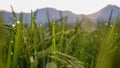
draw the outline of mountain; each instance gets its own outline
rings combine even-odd
[[[73,13],[70,11],[62,11],[52,8],[45,8],[39,9],[33,12],[36,14],[36,22],[39,23],[47,23],[48,21],[49,19],[49,21],[56,20],[60,19],[61,17],[61,13],[62,15],[63,18],[68,17],[67,19],[68,23],[75,23],[77,19],[78,20],[80,21],[86,17],[94,21],[100,21],[98,22],[103,21],[107,22],[110,16],[111,10],[113,10],[112,17],[111,16],[111,21],[114,21],[116,17],[120,14],[120,8],[114,5],[107,5],[107,6],[97,12],[96,12],[92,14],[87,15],[81,14],[78,15]],[[4,11],[0,11],[0,15],[1,13],[3,17],[5,22],[8,23],[12,23],[13,21],[13,14],[10,12]],[[23,22],[26,23],[30,23],[31,21],[31,14],[29,13],[23,13]],[[17,19],[19,19],[20,13],[16,13]]]
[[[1,14],[3,18],[6,23],[12,23],[13,21],[13,13],[12,12],[2,11],[0,13]],[[23,13],[23,22],[28,23],[31,21],[30,18],[31,14],[30,16],[30,13]],[[17,20],[18,18],[19,20],[20,14],[21,13],[16,13]]]
[[[37,17],[36,15],[37,19],[36,17],[38,23],[41,23],[48,22],[48,17],[50,21],[55,20],[57,20],[61,18],[61,13],[63,18],[68,17],[68,22],[71,23],[75,22],[78,18],[80,20],[83,18],[81,16],[73,13],[69,11],[63,11],[57,10],[53,8],[44,8],[42,9],[37,10],[37,15],[36,13]],[[48,15],[47,16],[47,14],[48,14]]]
[[[95,13],[89,15],[87,16],[93,20],[95,20],[101,22],[102,21],[107,22],[110,16],[111,12],[112,12],[111,18],[111,22],[113,22],[120,13],[120,8],[118,6],[112,5],[107,5],[107,6]],[[120,21],[120,18],[119,19]]]
[[[61,13],[63,18],[67,17],[67,21],[70,23],[73,23],[77,21],[75,20],[81,20],[82,18],[82,16],[80,15],[75,14],[70,11],[62,11],[52,8],[42,8],[44,9],[39,9],[34,12],[36,15],[36,22],[39,23],[47,23],[49,18],[49,21],[56,20],[60,19],[61,17]],[[13,21],[13,14],[11,12],[1,11],[0,10],[0,15],[1,13],[3,17],[5,22],[8,23],[12,23]],[[23,22],[26,23],[30,23],[31,21],[31,14],[29,13],[23,13]],[[16,13],[17,20],[18,18],[19,20],[20,13]]]

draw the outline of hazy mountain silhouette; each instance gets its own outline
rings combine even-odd
[[[74,23],[77,19],[81,20],[83,18],[79,15],[75,14],[70,11],[63,11],[57,10],[53,8],[44,8],[42,9],[37,10],[37,15],[36,13],[37,17],[36,15],[37,18],[36,19],[38,23],[43,23],[48,22],[48,18],[51,22],[53,20],[57,20],[61,18],[61,13],[63,18],[68,17],[68,22],[70,23]]]
[[[70,23],[73,23],[77,21],[75,20],[81,20],[82,19],[81,15],[79,15],[75,14],[70,11],[63,11],[57,10],[53,8],[42,8],[44,9],[39,9],[34,12],[35,14],[36,12],[36,19],[37,23],[47,23],[48,21],[49,19],[49,21],[56,20],[60,19],[61,17],[62,16],[60,15],[61,13],[63,18],[67,17],[68,19],[66,20]],[[0,11],[0,15],[1,13],[3,17],[5,22],[8,23],[12,23],[13,21],[13,14],[10,12],[4,11]],[[23,22],[26,23],[30,23],[31,21],[31,13],[23,13]],[[20,13],[16,13],[17,20],[18,18],[19,20]]]
[[[111,22],[113,22],[120,13],[120,8],[118,6],[112,5],[107,5],[107,6],[95,13],[88,15],[88,17],[89,17],[93,20],[102,21],[107,22],[110,16],[111,12],[112,12]]]
[[[62,11],[52,8],[45,8],[39,9],[34,12],[36,15],[36,22],[39,23],[47,23],[48,21],[49,19],[49,21],[56,20],[60,19],[61,17],[61,13],[62,15],[63,18],[68,17],[67,21],[69,22],[67,23],[75,23],[77,19],[78,20],[80,21],[86,16],[91,19],[95,21],[108,21],[111,11],[113,8],[112,18],[111,16],[111,21],[114,21],[116,17],[120,14],[120,8],[114,5],[107,5],[107,6],[95,13],[87,15],[79,14],[80,15],[75,14],[70,11]],[[12,23],[13,19],[13,14],[10,12],[4,11],[0,11],[0,15],[1,13],[3,17],[5,22],[8,23]],[[31,14],[29,13],[23,13],[23,22],[28,23],[30,23],[31,19]],[[21,13],[16,13],[17,19],[19,18],[20,14]]]

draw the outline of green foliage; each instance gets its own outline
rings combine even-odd
[[[6,36],[4,35],[7,34],[3,32],[5,31],[4,28],[5,28],[4,25],[3,19],[0,15],[0,68],[4,68],[5,66],[5,61],[4,63],[5,58],[5,54],[6,46],[5,48],[6,44],[4,40],[6,40]]]
[[[113,22],[115,23],[110,23],[110,17],[108,23],[106,26],[104,22],[95,26],[94,31],[88,31],[84,30],[81,23],[85,22],[89,22],[89,20],[81,22],[77,21],[76,22],[73,26],[69,26],[66,21],[66,18],[65,20],[61,18],[60,20],[54,21],[52,22],[48,21],[48,26],[47,26],[43,24],[37,24],[36,19],[36,14],[31,11],[31,25],[26,25],[23,23],[22,12],[21,14],[18,21],[17,21],[15,12],[14,12],[12,8],[14,19],[14,20],[12,24],[7,24],[1,23],[4,21],[0,21],[0,63],[0,68],[45,68],[51,65],[51,67],[64,68],[119,68],[120,60],[119,62],[120,58],[117,56],[120,56],[120,52],[119,48],[120,42],[120,32],[119,27],[120,29],[120,23],[118,23],[118,18]],[[119,63],[118,65],[115,63]]]

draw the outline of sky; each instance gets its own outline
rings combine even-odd
[[[120,7],[120,0],[0,0],[0,10],[11,11],[11,7],[10,6],[12,5],[16,13],[17,12],[22,12],[20,11],[25,12],[30,12],[31,10],[35,11],[37,9],[46,8],[44,7],[49,7],[56,8],[56,9],[65,11],[66,10],[72,11],[73,13],[80,14],[90,14],[95,12],[101,9],[107,5],[109,4],[116,5]]]

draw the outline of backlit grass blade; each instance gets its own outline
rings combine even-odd
[[[13,8],[11,4],[11,8],[13,16],[13,24],[17,24],[17,18],[16,13],[15,13]]]
[[[55,39],[56,41],[55,36],[55,28],[54,24],[56,23],[52,22],[52,38],[53,36],[52,41],[52,45],[53,51],[57,51],[56,43]]]
[[[9,44],[8,48],[8,52],[7,56],[8,54],[7,59],[7,67],[5,68],[10,68],[12,64],[11,65],[12,60],[11,57],[12,59],[12,54],[13,54],[12,50],[13,44],[14,43],[13,38],[14,36],[12,32],[11,32]]]
[[[63,52],[63,46],[64,38],[64,34],[63,34],[65,30],[65,25],[66,27],[65,22],[63,18],[62,12],[61,11],[59,12],[61,20],[61,26],[62,24],[61,29],[62,35],[61,33],[60,40],[59,51],[62,52]]]
[[[37,34],[35,32],[37,31],[35,29],[37,28],[35,20],[35,16],[33,12],[31,10],[31,28],[32,40],[33,44],[32,42],[32,46],[35,46],[37,45]],[[35,67],[36,68],[37,68],[37,63],[33,64],[31,63],[31,68],[34,67],[33,65],[35,65]],[[33,49],[35,54],[36,54],[37,51],[37,48],[36,47]],[[36,55],[34,57],[35,62],[37,62],[37,58]]]
[[[65,28],[65,23],[63,23],[62,26],[62,33],[60,37],[60,42],[59,51],[62,52],[63,52],[63,47],[64,37],[64,33],[63,35]]]
[[[22,45],[21,44],[22,41],[21,36],[22,28],[22,24],[19,20],[18,22],[19,22],[17,25],[16,30],[17,28],[15,39],[14,51],[13,56],[12,68],[17,68],[18,62],[19,62],[18,59],[19,61],[20,49]]]
[[[112,45],[115,39],[115,35],[116,31],[115,33],[116,25],[118,20],[118,16],[114,22],[112,29],[109,30],[111,31],[106,33],[108,34],[104,36],[106,36],[105,39],[106,40],[103,40],[102,44],[101,42],[100,52],[98,54],[96,66],[95,68],[112,68],[112,62],[113,58],[112,60],[114,53],[114,52],[111,53],[113,45]]]

